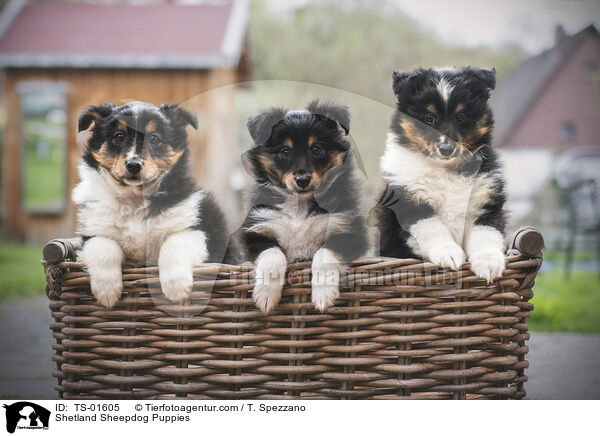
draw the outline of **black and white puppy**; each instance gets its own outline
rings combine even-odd
[[[223,214],[211,195],[199,188],[189,174],[189,148],[187,140],[186,126],[197,128],[196,116],[175,104],[157,106],[135,102],[116,107],[112,104],[87,107],[80,116],[78,127],[80,132],[93,125],[84,148],[82,162],[79,168],[81,180],[74,192],[74,201],[80,205],[79,214],[80,232],[85,242],[79,254],[90,275],[92,293],[103,306],[112,307],[118,300],[123,289],[121,269],[124,263],[141,265],[158,263],[160,281],[164,295],[172,301],[180,301],[191,293],[193,282],[193,267],[204,262],[228,262],[233,253],[225,253],[229,237]]]
[[[273,108],[249,120],[247,126],[255,144],[243,157],[256,181],[251,193],[251,209],[242,229],[248,259],[256,262],[256,281],[253,293],[254,302],[263,311],[267,312],[274,308],[280,299],[287,263],[312,260],[312,300],[318,310],[323,311],[332,305],[339,294],[340,276],[344,264],[362,255],[368,247],[366,224],[360,209],[361,190],[355,174],[355,163],[348,139],[350,115],[347,107],[313,101],[306,110],[294,111]]]
[[[396,111],[393,115],[384,154],[381,159],[381,167],[387,184],[374,211],[380,235],[380,255],[395,257],[421,257],[447,268],[459,269],[468,257],[473,273],[489,282],[502,275],[505,266],[504,251],[504,236],[506,221],[504,207],[506,198],[503,172],[495,151],[491,147],[493,116],[487,100],[495,86],[495,70],[471,67],[456,69],[419,69],[408,72],[393,72],[393,89],[397,99]]]

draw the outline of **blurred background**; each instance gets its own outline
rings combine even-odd
[[[368,195],[364,203],[367,210],[381,185],[379,163],[394,102],[391,86],[391,71],[418,67],[476,65],[496,68],[498,85],[491,100],[496,120],[494,141],[504,160],[508,182],[511,231],[528,224],[540,228],[546,241],[544,264],[535,287],[532,331],[587,334],[581,346],[598,354],[600,327],[600,35],[600,2],[571,0],[474,1],[402,0],[252,0],[83,0],[75,1],[0,0],[0,104],[1,154],[0,327],[13,328],[23,319],[39,319],[38,313],[47,312],[43,270],[39,263],[42,245],[52,238],[74,236],[76,228],[71,192],[78,180],[77,167],[83,136],[76,133],[77,117],[86,105],[111,101],[119,105],[133,100],[180,103],[199,114],[200,129],[189,131],[196,178],[215,194],[225,210],[232,230],[244,219],[243,192],[249,182],[238,157],[251,144],[244,122],[259,110],[276,105],[298,110],[314,98],[333,99],[350,106],[352,113],[351,134]],[[40,341],[40,350],[48,344],[34,332],[47,327],[46,317],[22,327],[25,341]],[[0,396],[14,396],[10,379],[20,376],[0,376]],[[32,357],[16,353],[13,367],[24,367]],[[14,340],[0,347],[5,353],[18,348]],[[597,377],[592,393],[600,393],[600,381]]]

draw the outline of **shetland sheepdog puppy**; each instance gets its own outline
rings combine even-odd
[[[504,207],[506,198],[503,172],[497,156],[491,145],[493,117],[488,101],[491,92],[495,87],[495,70],[472,67],[465,68],[419,69],[407,72],[393,72],[393,88],[397,101],[388,135],[385,152],[381,159],[381,168],[385,176],[386,186],[373,212],[380,235],[380,255],[395,257],[420,257],[446,268],[459,269],[467,258],[474,274],[490,282],[502,275],[505,266],[504,243],[506,221]]]
[[[112,104],[87,107],[80,116],[78,126],[80,132],[93,125],[84,148],[80,172],[81,181],[74,190],[74,201],[79,204],[79,225],[84,244],[79,254],[89,273],[92,292],[100,304],[110,308],[118,301],[123,287],[121,270],[124,263],[142,265],[158,263],[160,283],[164,294],[169,300],[180,301],[190,294],[193,284],[193,267],[204,262],[230,262],[236,254],[226,251],[229,236],[223,214],[211,195],[198,187],[189,173],[189,148],[187,140],[186,126],[197,128],[196,116],[179,106],[163,104],[159,107],[137,102],[116,107]]]
[[[312,301],[318,310],[324,311],[334,303],[339,294],[340,277],[344,264],[362,255],[368,247],[366,224],[360,208],[361,188],[355,176],[355,163],[348,139],[350,115],[347,107],[314,101],[304,110],[295,111],[273,108],[249,120],[247,126],[255,145],[245,154],[244,160],[255,180],[250,197],[251,207],[242,229],[247,255],[255,264],[256,279],[253,295],[255,303],[262,311],[267,312],[274,308],[280,299],[287,264],[299,261],[312,261]]]

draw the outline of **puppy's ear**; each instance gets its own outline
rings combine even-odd
[[[350,112],[347,106],[335,104],[334,102],[325,102],[321,103],[317,100],[310,102],[307,109],[310,113],[320,115],[336,122],[344,131],[347,136],[350,128]]]
[[[494,90],[496,86],[496,72],[495,68],[490,69],[484,68],[477,68],[471,67],[469,70],[474,77],[479,80],[490,90]]]
[[[263,145],[270,137],[274,126],[283,120],[287,111],[282,108],[274,107],[252,118],[247,121],[247,127],[248,131],[256,145]]]
[[[416,69],[416,70],[405,72],[393,71],[393,91],[398,99],[408,91],[412,91],[417,87],[424,81],[425,77],[425,71],[422,69]]]
[[[166,104],[164,103],[159,106],[159,110],[173,123],[174,127],[185,127],[190,124],[194,129],[198,130],[198,120],[196,115],[192,112],[187,110],[176,104]]]
[[[96,123],[99,121],[104,119],[112,113],[114,109],[114,105],[111,103],[106,103],[102,105],[96,105],[88,106],[80,115],[78,122],[78,132],[88,129],[92,123]]]
[[[242,164],[246,172],[250,175],[254,177],[255,175],[255,170],[252,157],[251,158],[250,151],[245,151],[241,156],[241,158]]]

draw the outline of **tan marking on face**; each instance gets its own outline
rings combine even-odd
[[[145,156],[142,162],[143,166],[140,176],[142,183],[149,183],[155,181],[174,166],[179,161],[185,150],[180,150],[176,151],[171,149],[166,153],[158,158],[153,158],[149,156]],[[106,144],[103,144],[101,148],[96,152],[92,152],[92,155],[99,165],[109,171],[113,177],[119,180],[125,180],[129,174],[126,168],[126,157],[123,153],[117,156],[110,156],[106,150]]]
[[[125,155],[111,156],[106,152],[106,144],[103,144],[100,149],[96,152],[92,151],[92,155],[99,165],[111,173],[112,176],[117,179],[122,179],[126,176]]]
[[[279,172],[274,162],[269,156],[265,155],[259,155],[259,162],[260,164],[270,177],[276,180],[279,180],[280,176]]]
[[[437,114],[437,111],[434,105],[430,103],[430,104],[427,105],[426,108],[429,112],[433,114]]]
[[[295,178],[293,173],[290,172],[285,174],[284,175],[282,179],[284,184],[288,189],[293,190],[297,188],[297,186],[295,183]]]
[[[409,118],[403,117],[400,121],[399,125],[402,129],[404,135],[410,143],[418,149],[427,154],[429,154],[433,144],[428,144],[418,132],[416,127],[413,121]]]
[[[127,130],[127,125],[125,121],[121,120],[119,120],[118,123],[118,127],[122,132],[126,132]]]
[[[293,143],[291,139],[292,138],[285,138],[283,142],[283,145],[291,149],[292,147],[293,149]]]
[[[320,173],[316,171],[313,171],[311,175],[311,181],[307,189],[314,189],[320,185],[324,176],[326,172]]]
[[[341,166],[343,163],[347,154],[347,152],[339,151],[334,151],[330,152],[330,160],[331,164],[332,165],[328,166],[327,170]]]
[[[179,159],[183,154],[184,150],[177,151],[170,149],[167,153],[157,158],[152,158],[150,157],[144,161],[147,162],[151,162],[156,165],[157,168],[161,171],[165,171],[170,169],[177,163]]]
[[[145,131],[146,134],[152,133],[156,131],[157,127],[154,121],[151,120],[146,126]]]
[[[465,110],[465,108],[464,104],[460,103],[456,106],[455,112],[461,112]]]
[[[488,122],[488,117],[484,117],[477,122],[474,130],[466,139],[467,145],[469,146],[478,142],[484,136],[490,132],[491,126],[486,125],[487,120]]]
[[[310,135],[312,136],[309,136],[308,141],[308,146],[311,147],[317,142],[317,140],[314,136]]]

